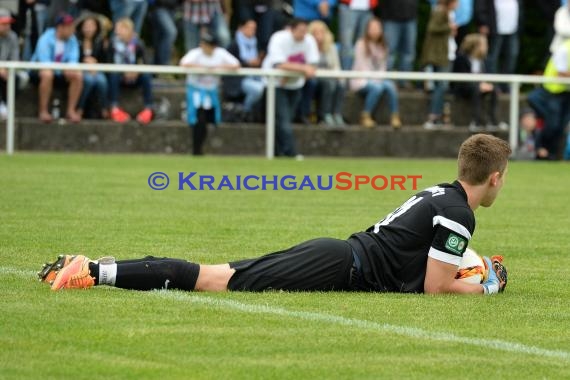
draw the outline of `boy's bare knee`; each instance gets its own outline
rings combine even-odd
[[[54,75],[53,70],[40,70],[39,73],[39,77],[41,81],[52,81],[54,77]]]
[[[200,291],[211,291],[213,292],[228,291],[228,282],[235,272],[235,269],[230,268],[229,264],[222,264],[220,265],[200,265],[200,272],[196,283],[195,290]]]

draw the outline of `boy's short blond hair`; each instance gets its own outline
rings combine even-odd
[[[131,30],[132,31],[134,31],[134,25],[133,21],[129,18],[127,17],[125,17],[120,19],[115,22],[115,26],[120,25],[121,25]]]
[[[507,168],[508,159],[512,152],[508,143],[504,140],[491,135],[483,134],[475,134],[463,142],[460,148],[458,158],[458,179],[466,182],[471,185],[476,185],[483,184],[489,177],[492,173],[499,172],[502,176]]]

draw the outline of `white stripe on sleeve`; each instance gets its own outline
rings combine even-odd
[[[430,247],[430,249],[428,253],[428,256],[439,261],[454,265],[459,266],[461,260],[460,256],[453,255],[436,249],[432,247]]]
[[[471,233],[467,229],[467,228],[459,223],[452,220],[439,215],[433,216],[433,226],[439,224],[453,231],[462,236],[467,238],[469,240],[472,238]]]

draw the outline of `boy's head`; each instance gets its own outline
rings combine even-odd
[[[66,40],[70,38],[75,32],[75,21],[73,16],[64,13],[59,15],[55,20],[55,25],[56,29],[57,37],[62,40]]]
[[[466,36],[461,44],[460,51],[467,56],[483,60],[487,56],[488,52],[488,44],[486,36],[476,33],[471,33]]]
[[[133,38],[134,34],[134,25],[133,21],[129,18],[120,18],[115,24],[114,31],[118,38],[124,42],[128,42]]]
[[[256,36],[257,28],[257,24],[255,20],[251,19],[247,19],[240,24],[239,29],[244,36],[248,38],[252,38]]]
[[[512,152],[508,143],[501,139],[491,135],[481,134],[476,134],[464,141],[460,148],[458,158],[458,179],[472,186],[483,185],[487,183],[491,185],[488,191],[482,198],[481,205],[487,207],[493,203],[502,186],[507,169],[508,159]]]
[[[537,125],[537,118],[535,113],[532,109],[528,108],[525,108],[521,113],[520,119],[519,123],[522,129],[528,133],[532,132],[536,129]]]
[[[205,31],[201,33],[200,40],[200,47],[206,55],[212,55],[217,45],[217,38],[208,32]]]
[[[294,19],[289,23],[289,27],[295,41],[299,42],[303,41],[307,33],[308,29],[308,24],[306,20],[300,19]]]

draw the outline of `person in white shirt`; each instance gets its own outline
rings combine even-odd
[[[314,77],[320,57],[316,41],[308,32],[307,22],[303,20],[293,19],[288,28],[273,34],[269,42],[267,55],[262,64],[262,68],[274,68],[299,73],[299,77],[289,78],[283,78],[278,81],[276,91],[276,118],[275,122],[276,130],[276,156],[301,157],[298,156],[292,131],[291,122],[301,98],[301,89],[304,85],[306,79]]]
[[[186,96],[187,112],[187,121],[189,125],[193,130],[192,142],[193,146],[193,155],[203,155],[203,144],[207,136],[207,124],[212,123],[216,125],[221,121],[221,111],[220,100],[218,94],[218,89],[220,82],[220,76],[216,75],[197,75],[189,74],[187,77]],[[215,38],[208,33],[203,33],[199,47],[192,49],[185,54],[180,61],[180,66],[191,68],[234,69],[238,69],[240,66],[239,60],[232,55],[226,50],[217,46],[217,42]]]

